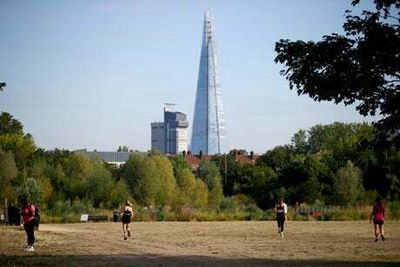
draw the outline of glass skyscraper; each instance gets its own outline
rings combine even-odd
[[[191,143],[191,150],[193,154],[199,154],[201,150],[202,153],[207,155],[222,154],[228,152],[227,135],[226,128],[219,75],[215,37],[215,31],[213,23],[213,18],[211,13],[208,9],[205,13],[201,54],[199,68],[199,72],[194,113],[193,125]]]

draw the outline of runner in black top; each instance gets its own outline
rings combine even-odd
[[[129,226],[131,222],[131,220],[133,216],[133,211],[130,202],[127,200],[125,203],[125,204],[121,211],[121,216],[124,239],[125,240],[127,240],[127,236],[130,237],[131,235],[130,229]]]
[[[276,205],[275,209],[277,214],[277,218],[276,216],[278,228],[278,232],[281,236],[282,237],[284,236],[283,231],[284,233],[284,223],[286,219],[287,210],[287,206],[284,202],[284,201],[283,197],[281,197]]]

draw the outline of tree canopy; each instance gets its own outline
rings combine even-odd
[[[365,116],[380,114],[382,118],[378,124],[387,132],[399,131],[400,127],[400,80],[400,0],[374,0],[375,10],[364,10],[360,16],[353,15],[351,11],[346,11],[346,20],[343,26],[344,34],[335,33],[323,36],[321,41],[281,40],[276,43],[275,50],[277,54],[274,62],[286,65],[281,73],[289,82],[290,89],[296,89],[299,95],[306,94],[316,101],[333,101],[337,104],[342,102],[346,105],[355,104],[359,113]],[[360,0],[352,0],[352,6],[357,5]]]

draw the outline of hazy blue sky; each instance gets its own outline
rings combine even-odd
[[[355,122],[367,120],[355,111],[354,107],[337,106],[332,103],[315,103],[306,96],[299,96],[288,88],[288,82],[278,72],[283,67],[274,63],[274,43],[280,39],[320,40],[323,35],[342,31],[345,10],[351,8],[350,0],[259,0],[197,1],[193,0],[159,1],[146,0],[136,1],[30,1],[0,0],[0,80],[7,83],[7,89],[0,94],[0,110],[9,112],[24,124],[24,131],[32,134],[37,145],[42,148],[116,150],[120,144],[139,150],[150,150],[150,122],[162,120],[163,102],[177,103],[176,110],[186,113],[192,124],[201,42],[204,10],[210,6],[214,14],[223,99],[225,109],[230,149],[241,148],[261,153],[278,145],[288,144],[294,133],[300,129],[307,129],[317,124],[328,124],[336,121]]]

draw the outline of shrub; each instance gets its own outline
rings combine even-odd
[[[400,201],[394,201],[390,203],[389,202],[388,209],[388,217],[392,220],[399,220],[400,218]]]

